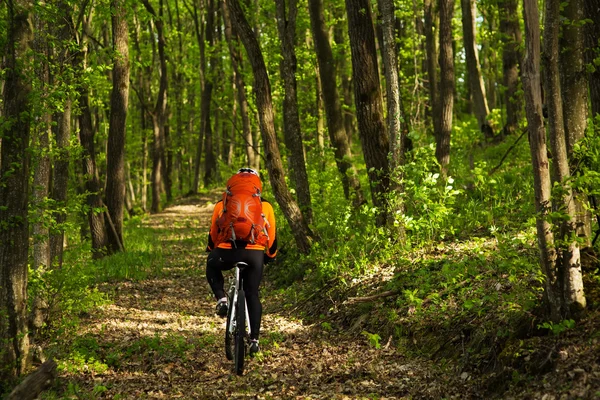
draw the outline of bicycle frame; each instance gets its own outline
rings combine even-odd
[[[238,296],[238,291],[242,289],[242,281],[240,277],[242,268],[248,265],[247,263],[243,262],[236,262],[234,269],[234,280],[233,278],[230,288],[230,292],[233,288],[233,295],[230,304],[234,311],[230,313],[229,327],[229,331],[232,335],[236,328],[236,321],[235,304],[237,304]],[[245,301],[245,316],[246,324],[248,331],[248,335],[250,335],[251,331],[249,320],[249,313],[247,304]]]

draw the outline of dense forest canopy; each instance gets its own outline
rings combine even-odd
[[[446,241],[505,234],[518,242],[525,234],[536,236],[538,249],[546,316],[554,322],[578,316],[587,307],[581,254],[597,249],[600,142],[600,3],[596,0],[523,0],[374,0],[275,0],[117,0],[57,1],[0,0],[0,89],[0,297],[1,377],[15,377],[27,370],[28,350],[47,321],[48,299],[29,284],[64,266],[64,250],[82,244],[95,260],[128,250],[123,231],[126,220],[148,213],[158,213],[174,199],[217,188],[240,166],[255,167],[270,186],[265,195],[277,205],[282,233],[288,241],[283,251],[295,265],[281,266],[292,280],[313,272],[324,282],[346,267],[358,274],[377,258],[377,248],[391,254]]]

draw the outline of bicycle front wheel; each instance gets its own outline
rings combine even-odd
[[[235,362],[235,370],[238,375],[242,375],[244,370],[245,344],[246,329],[245,294],[244,290],[239,290],[236,304],[235,305],[235,313],[236,325],[234,341],[235,339],[235,350],[234,354]]]
[[[233,333],[231,327],[233,321],[232,314],[234,313],[233,294],[233,289],[229,294],[228,305],[229,305],[228,309],[226,325],[225,338],[225,352],[227,360],[234,360],[234,346]]]

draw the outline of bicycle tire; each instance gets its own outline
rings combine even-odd
[[[232,319],[231,317],[234,309],[233,304],[233,288],[228,295],[228,305],[229,305],[228,309],[226,325],[225,338],[225,352],[227,360],[234,360],[234,344],[233,335],[230,330],[230,326]]]
[[[236,304],[235,305],[236,309],[235,314],[236,322],[235,339],[235,352],[234,356],[235,360],[235,370],[238,375],[243,375],[244,369],[245,345],[246,328],[245,295],[244,290],[239,290]]]

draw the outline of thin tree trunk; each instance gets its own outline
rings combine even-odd
[[[113,41],[113,49],[115,53],[113,72],[113,87],[111,97],[111,109],[107,148],[106,206],[116,232],[116,237],[109,228],[108,232],[109,252],[113,253],[119,251],[123,240],[122,232],[123,218],[123,210],[125,191],[124,168],[124,149],[126,130],[127,111],[129,94],[129,77],[130,71],[129,64],[128,25],[126,15],[126,6],[124,0],[112,0],[111,5],[112,13]]]
[[[297,204],[292,197],[290,193],[284,178],[284,172],[278,145],[276,139],[270,84],[266,68],[259,44],[243,13],[238,0],[226,0],[230,13],[233,25],[239,34],[248,55],[254,74],[254,87],[263,143],[265,148],[266,165],[269,172],[270,182],[277,200],[291,228],[299,251],[306,254],[310,249],[313,235]]]
[[[556,321],[561,320],[561,297],[558,284],[557,255],[554,245],[554,238],[548,216],[551,211],[551,183],[542,108],[542,100],[540,70],[540,38],[539,15],[537,4],[534,0],[523,0],[523,12],[525,24],[525,53],[522,65],[522,76],[529,135],[529,139],[534,177],[534,185],[537,233],[541,267],[545,277],[545,298],[547,302],[551,318]]]
[[[344,123],[344,128],[350,149],[352,149],[352,146],[356,129],[356,122],[355,115],[351,111],[353,108],[353,87],[351,73],[351,69],[348,63],[350,56],[347,52],[347,48],[345,45],[336,47],[336,55],[335,59],[337,74],[339,75],[340,87],[340,99],[342,111],[342,116]],[[336,7],[333,13],[333,17],[336,21],[333,27],[333,39],[336,44],[348,43],[347,32],[347,22],[344,7]]]
[[[43,216],[45,209],[45,202],[49,194],[50,176],[49,141],[52,121],[48,105],[49,77],[48,43],[43,32],[47,31],[47,23],[39,16],[35,16],[35,35],[33,43],[34,50],[40,58],[37,70],[37,77],[39,84],[39,93],[37,94],[40,99],[39,109],[32,111],[37,120],[33,130],[32,146],[36,154],[32,164],[33,169],[32,204],[37,220],[32,226],[33,246],[33,269],[43,271],[50,266],[49,237],[49,230]]]
[[[197,42],[200,50],[200,67],[199,76],[201,84],[201,110],[203,102],[205,87],[205,79],[204,77],[206,72],[205,47],[204,30],[203,32],[202,27],[205,23],[198,12],[198,4],[194,0],[193,5],[193,9],[188,8],[188,11],[193,18]],[[204,139],[204,134],[205,124],[203,119],[205,115],[201,112],[201,120],[199,126],[199,133],[196,145],[196,151],[194,161],[194,167],[191,187],[190,192],[197,193],[200,186],[200,169],[202,158]],[[201,6],[204,2],[200,2]]]
[[[71,52],[68,47],[68,42],[74,39],[74,28],[71,18],[71,8],[63,1],[59,1],[58,8],[60,16],[58,26],[54,27],[58,40],[63,43],[57,47],[57,53],[56,61],[59,66],[57,75],[55,77],[55,85],[65,87],[64,91],[67,95],[62,106],[62,111],[54,116],[56,121],[55,138],[56,147],[53,163],[53,183],[51,197],[56,202],[57,210],[53,211],[56,228],[50,235],[50,264],[61,269],[63,260],[64,236],[64,226],[67,215],[65,211],[67,200],[69,169],[69,145],[71,130],[71,115],[72,101],[68,94],[67,85],[72,84],[69,68],[65,68],[70,64]]]
[[[295,52],[297,4],[297,0],[288,0],[289,12],[286,14],[286,0],[276,0],[278,29],[282,50],[282,58],[280,64],[281,75],[284,83],[285,94],[283,102],[284,114],[284,139],[289,152],[288,156],[291,173],[291,180],[296,190],[299,205],[304,217],[308,223],[312,223],[312,209],[309,185],[304,155],[304,149],[298,109],[297,94],[296,72],[297,62]]]
[[[482,132],[488,132],[492,129],[487,119],[489,111],[479,59],[476,40],[476,26],[475,22],[476,14],[476,9],[474,0],[461,0],[462,17],[463,39],[467,64],[469,85],[471,90],[474,112],[478,122],[478,125]]]
[[[575,230],[576,212],[573,196],[569,181],[570,173],[567,152],[567,143],[563,117],[563,106],[561,92],[559,65],[560,6],[560,0],[547,0],[545,18],[543,64],[545,72],[545,99],[548,110],[548,128],[553,159],[552,166],[553,182],[563,187],[561,198],[553,199],[553,208],[568,215],[569,220],[560,222],[560,239],[557,243],[557,281],[566,307],[561,312],[562,316],[569,316],[571,310],[583,309],[586,305],[586,300],[584,295],[580,259],[580,251],[578,243],[571,238]]]
[[[85,183],[86,197],[86,201],[89,208],[87,214],[92,243],[92,258],[99,259],[106,255],[108,241],[103,211],[98,211],[104,208],[101,192],[101,187],[98,169],[96,162],[95,139],[95,131],[92,121],[92,116],[89,101],[89,89],[84,85],[80,85],[79,92],[79,105],[80,109],[79,120],[80,131],[79,136],[83,152],[82,156],[83,170],[86,178]],[[87,34],[90,28],[91,20],[91,16],[89,20],[84,18],[81,37],[81,49],[76,58],[81,74],[87,69],[87,57],[89,41]]]
[[[585,17],[589,22],[585,24],[585,32],[586,40],[585,44],[586,50],[586,64],[592,64],[598,53],[597,52],[600,45],[600,0],[584,0]],[[600,113],[600,67],[597,66],[588,72],[588,76],[591,105],[591,117],[596,118]]]
[[[157,213],[160,209],[160,195],[163,188],[166,171],[165,146],[165,126],[167,122],[168,76],[165,47],[166,46],[165,39],[163,19],[163,2],[161,0],[158,15],[148,0],[141,0],[147,11],[153,16],[156,29],[160,67],[160,78],[159,89],[154,109],[152,113],[153,129],[153,164],[151,184],[152,184],[152,192],[151,213]]]
[[[390,139],[390,170],[392,174],[392,188],[399,194],[403,192],[402,183],[402,174],[400,168],[404,163],[404,148],[403,124],[405,120],[401,108],[401,101],[400,86],[398,72],[398,58],[395,40],[395,19],[394,4],[393,0],[378,0],[379,12],[381,16],[381,26],[383,43],[382,58],[385,66],[386,86],[387,116],[387,126]],[[404,214],[404,206],[400,200],[400,196],[395,196],[396,203],[388,221],[388,226],[396,226],[396,222],[394,216]],[[404,240],[404,228],[399,224],[399,229],[397,230],[400,240]]]
[[[519,48],[522,42],[522,38],[517,11],[518,5],[517,0],[504,0],[501,2],[500,15],[500,30],[502,34],[503,50],[502,56],[503,64],[503,83],[505,87],[504,99],[506,110],[506,123],[504,127],[504,134],[509,135],[515,132],[518,128],[522,110],[522,98],[518,88],[519,80],[519,63],[521,56]]]
[[[6,39],[3,70],[4,74],[3,117],[5,122],[0,125],[0,136],[2,140],[0,172],[0,220],[2,224],[0,231],[0,316],[0,382],[7,382],[25,371],[28,365],[29,339],[27,324],[27,297],[29,230],[28,221],[29,142],[30,118],[30,102],[31,84],[27,75],[31,74],[30,43],[33,37],[30,13],[32,5],[30,1],[17,0],[8,2],[8,30]]]
[[[328,129],[331,142],[334,149],[336,162],[339,173],[341,174],[345,197],[349,200],[352,196],[356,205],[364,202],[364,197],[354,166],[350,163],[351,151],[345,129],[344,120],[337,87],[334,61],[328,34],[324,21],[322,0],[309,0],[309,10],[314,43],[318,62]]]
[[[426,53],[425,51],[428,80],[429,104],[427,112],[431,117],[433,127],[434,135],[437,135],[439,130],[438,124],[439,120],[438,116],[440,107],[439,103],[438,80],[438,51],[436,43],[435,28],[436,27],[437,15],[434,0],[424,0],[424,25],[426,41]]]
[[[242,129],[248,166],[255,167],[257,164],[258,153],[254,149],[255,144],[253,138],[249,116],[249,111],[244,79],[241,69],[242,63],[242,56],[239,47],[238,35],[232,29],[229,11],[223,2],[223,13],[225,28],[225,37],[228,44],[235,83],[237,101],[239,105],[239,111],[242,122]]]
[[[569,0],[565,5],[561,14],[562,28],[559,45],[561,49],[559,59],[560,67],[564,124],[566,140],[567,155],[572,172],[580,161],[573,154],[574,145],[579,141],[584,138],[587,126],[588,108],[588,87],[586,66],[584,58],[585,48],[585,37],[584,33],[585,25],[581,22],[585,21],[584,0]],[[578,237],[583,241],[583,246],[590,246],[592,234],[591,214],[585,207],[586,200],[583,194],[575,192],[574,196],[575,216],[575,224]]]
[[[201,110],[205,144],[204,149],[205,157],[203,182],[205,187],[207,187],[216,181],[216,159],[215,155],[211,113],[211,106],[214,83],[218,61],[214,48],[215,14],[216,13],[215,0],[208,0],[208,6],[206,22],[206,40],[211,53],[210,60],[210,70],[205,71],[204,78],[204,88],[201,99]]]
[[[440,72],[440,97],[439,116],[434,115],[434,118],[439,118],[439,123],[433,125],[439,127],[436,136],[436,157],[440,166],[442,179],[447,177],[450,158],[450,142],[452,127],[454,96],[454,69],[452,39],[452,20],[454,9],[454,0],[439,0],[440,10],[440,34],[439,38],[440,48],[439,56]]]
[[[383,110],[383,103],[380,88],[379,72],[370,2],[366,0],[346,0],[350,43],[352,58],[354,89],[354,95],[360,139],[370,182],[372,202],[379,210],[377,221],[378,226],[384,225],[388,218],[387,200],[385,197],[389,190],[389,164],[387,159],[390,148]]]

